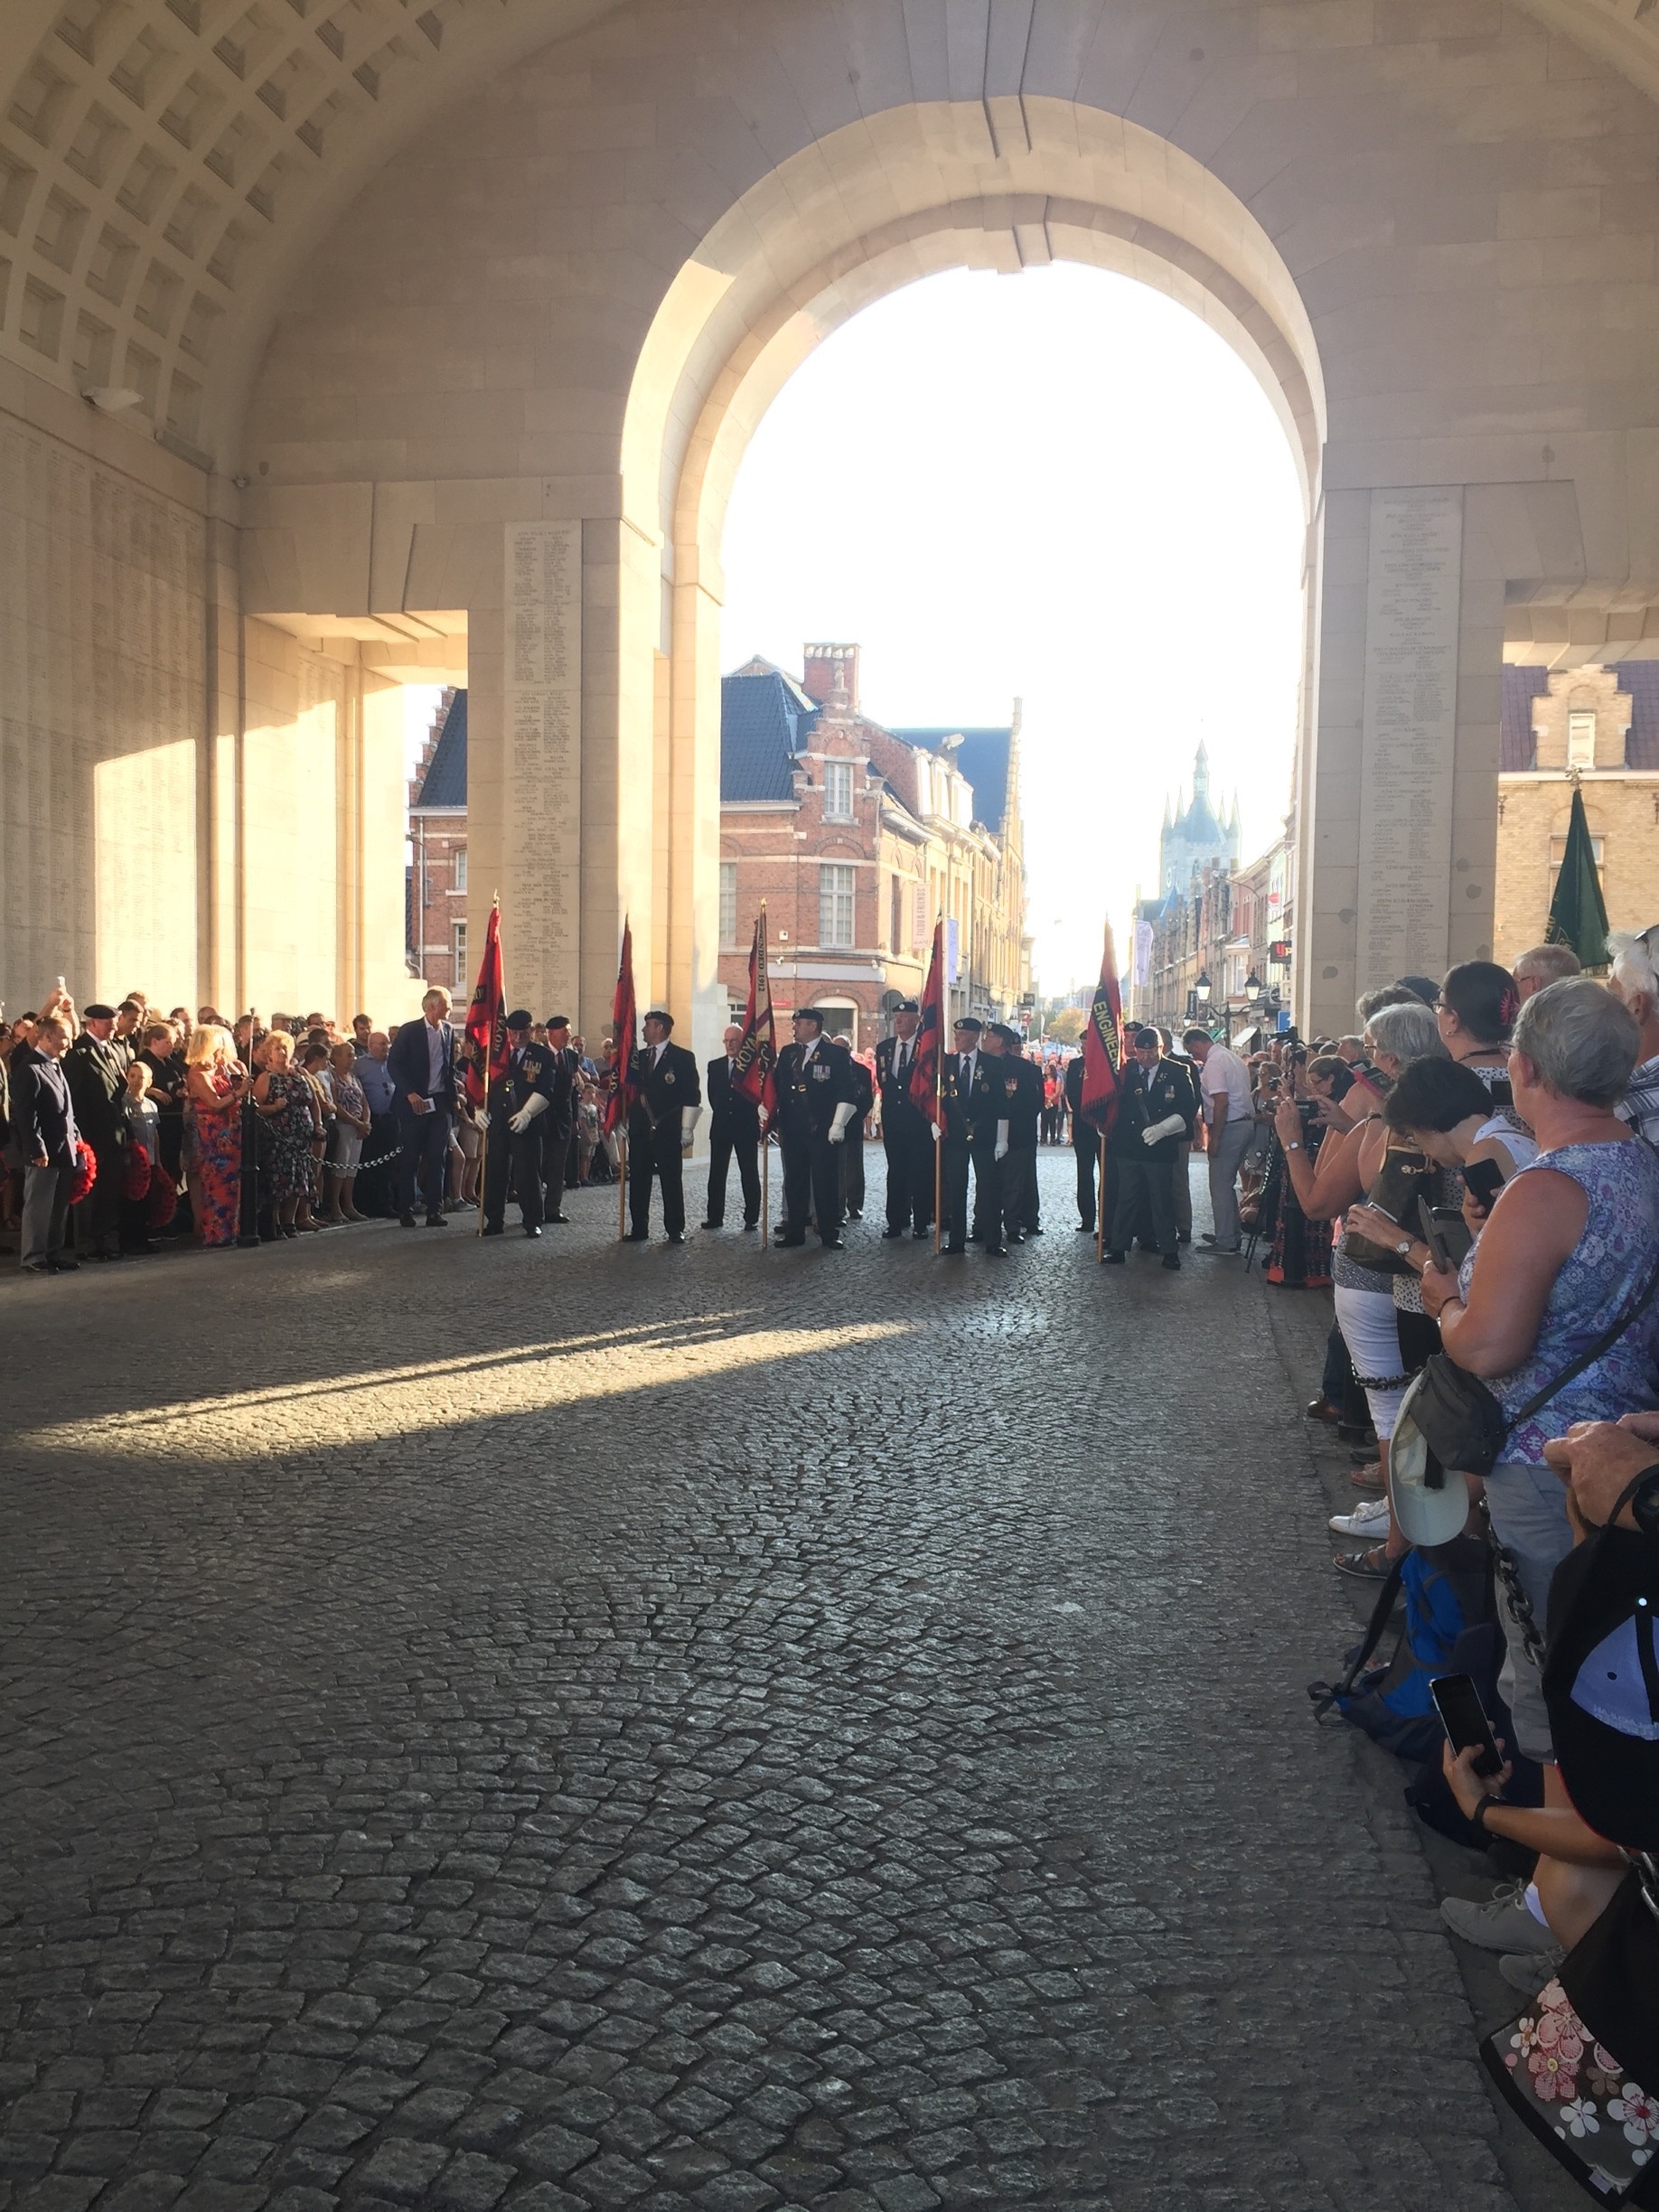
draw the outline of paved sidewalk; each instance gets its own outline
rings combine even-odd
[[[1540,2153],[1500,2129],[1477,2072],[1472,2015],[1407,1816],[1346,1732],[1313,1727],[1303,1690],[1352,1637],[1353,1607],[1328,1569],[1324,1494],[1280,1350],[1310,1325],[1229,1261],[1101,1271],[1071,1224],[1069,1151],[1042,1159],[1050,1233],[999,1264],[879,1240],[878,1152],[869,1212],[844,1256],[698,1235],[682,1250],[616,1245],[610,1193],[574,1194],[575,1224],[535,1243],[367,1226],[248,1254],[190,1255],[0,1287],[0,2205],[55,2212],[327,2212],[333,2204],[511,2212],[926,2212],[929,2207],[1149,2212],[1498,2212],[1567,2202]]]

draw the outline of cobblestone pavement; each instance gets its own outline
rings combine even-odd
[[[534,1243],[370,1226],[255,1254],[189,1255],[0,1288],[0,2205],[53,2212],[302,2212],[425,2206],[448,2212],[925,2212],[926,2207],[1301,2212],[1555,2202],[1500,2127],[1477,2075],[1471,2013],[1398,1792],[1368,1785],[1360,1746],[1312,1725],[1302,1686],[1351,1638],[1352,1607],[1328,1571],[1324,1494],[1279,1351],[1288,1300],[1224,1261],[1102,1273],[1072,1225],[1068,1153],[1043,1161],[1050,1233],[997,1267],[854,1228],[848,1253],[755,1251],[754,1238],[696,1235],[684,1250],[616,1245],[612,1196],[576,1193],[577,1223]]]

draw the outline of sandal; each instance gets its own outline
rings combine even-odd
[[[1364,1467],[1352,1470],[1349,1478],[1352,1486],[1358,1489],[1382,1491],[1385,1488],[1381,1462],[1373,1461]]]
[[[1380,1582],[1387,1579],[1392,1563],[1387,1559],[1384,1545],[1378,1544],[1354,1552],[1339,1552],[1335,1556],[1334,1564],[1338,1572],[1366,1581]]]

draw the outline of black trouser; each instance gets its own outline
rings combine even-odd
[[[943,1163],[944,1201],[944,1227],[948,1244],[960,1249],[966,1242],[969,1168],[971,1162],[975,1184],[974,1226],[988,1250],[1004,1250],[1003,1223],[1002,1164],[995,1159],[995,1131],[968,1140],[946,1136]]]
[[[370,1127],[363,1144],[361,1163],[352,1186],[352,1203],[359,1212],[374,1216],[385,1216],[398,1212],[395,1189],[397,1157],[401,1137],[395,1115],[370,1113]]]
[[[1178,1253],[1173,1185],[1168,1161],[1122,1155],[1116,1158],[1118,1192],[1115,1214],[1107,1241],[1109,1250],[1125,1251],[1138,1231],[1144,1236],[1148,1214],[1158,1251],[1167,1256]]]
[[[1073,1146],[1076,1167],[1076,1197],[1081,1226],[1092,1231],[1096,1224],[1096,1175],[1099,1148],[1098,1134],[1091,1129],[1086,1131],[1087,1142],[1074,1141]]]
[[[925,1229],[933,1225],[935,1153],[929,1120],[913,1106],[890,1107],[884,1112],[883,1141],[886,1162],[886,1217],[889,1227]]]
[[[521,1222],[526,1228],[539,1226],[544,1217],[541,1176],[541,1140],[539,1120],[531,1122],[522,1134],[513,1133],[508,1125],[511,1110],[505,1106],[492,1111],[490,1127],[484,1133],[484,1218],[487,1226],[502,1226],[511,1178],[512,1195],[520,1208]]]
[[[96,1163],[96,1177],[91,1192],[70,1209],[76,1246],[84,1255],[118,1250],[118,1225],[125,1183],[126,1152],[112,1138],[90,1142]]]
[[[758,1138],[755,1132],[736,1129],[729,1117],[721,1116],[712,1121],[706,1219],[711,1225],[723,1225],[728,1173],[732,1158],[736,1157],[743,1201],[745,1226],[758,1223],[761,1209],[761,1187]]]
[[[553,1127],[553,1113],[546,1112],[531,1126],[531,1134],[539,1131],[539,1176],[545,1197],[545,1218],[556,1218],[561,1212],[571,1131]]]
[[[638,1235],[648,1232],[653,1176],[661,1181],[663,1227],[670,1235],[682,1234],[686,1224],[680,1115],[675,1111],[653,1129],[637,1125],[630,1129],[628,1155],[630,1228]]]
[[[1034,1147],[1011,1147],[1001,1165],[1004,1222],[1008,1234],[1036,1232],[1040,1223],[1037,1170],[1037,1149]]]
[[[840,1152],[840,1191],[843,1212],[862,1214],[866,1195],[866,1178],[864,1151],[865,1123],[862,1118],[857,1118],[847,1125]]]
[[[842,1148],[830,1143],[826,1134],[780,1132],[783,1155],[786,1237],[792,1241],[803,1240],[809,1213],[815,1218],[820,1240],[827,1243],[839,1237],[841,1224],[841,1166],[838,1156]]]
[[[398,1117],[402,1155],[398,1163],[399,1212],[406,1215],[415,1214],[418,1184],[425,1186],[426,1213],[429,1218],[442,1214],[447,1167],[450,1114],[446,1108],[437,1107],[426,1115],[405,1114]]]

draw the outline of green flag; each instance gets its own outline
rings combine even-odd
[[[1586,970],[1599,970],[1607,966],[1607,918],[1580,790],[1575,785],[1563,859],[1556,882],[1545,933],[1546,942],[1570,946]]]

